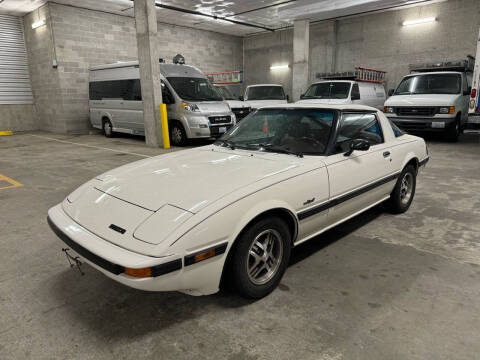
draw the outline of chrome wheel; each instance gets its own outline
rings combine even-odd
[[[413,189],[413,177],[411,173],[407,172],[402,179],[400,187],[400,200],[403,205],[408,204],[411,198]]]
[[[172,141],[173,143],[178,144],[182,143],[183,135],[181,129],[180,129],[176,126],[175,125],[172,129],[171,133]]]
[[[263,231],[256,236],[249,249],[246,265],[249,279],[254,285],[262,285],[266,283],[274,277],[278,270],[283,256],[283,244],[280,233],[273,229],[269,229]]]

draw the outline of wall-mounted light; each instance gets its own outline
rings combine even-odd
[[[406,26],[420,24],[432,22],[434,22],[438,19],[435,17],[426,17],[428,18],[423,18],[411,20],[404,21],[401,25]]]
[[[37,21],[33,23],[32,24],[32,29],[35,29],[46,24],[46,20],[44,19]]]
[[[288,69],[289,67],[289,65],[287,64],[282,64],[284,65],[279,65],[271,66],[270,69],[273,70],[277,70]]]

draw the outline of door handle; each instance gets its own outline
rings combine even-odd
[[[386,158],[390,156],[392,154],[388,151],[386,151],[383,153],[383,157]]]

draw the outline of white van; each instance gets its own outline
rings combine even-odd
[[[246,101],[251,105],[252,111],[264,106],[279,104],[284,104],[288,102],[289,98],[285,93],[282,85],[274,84],[258,84],[256,85],[251,85],[246,88],[243,99],[241,96],[240,100]]]
[[[468,116],[471,77],[472,61],[468,60],[421,65],[411,67],[413,73],[404,77],[396,89],[389,91],[390,98],[385,102],[384,111],[389,119],[400,128],[412,133],[439,132],[444,133],[450,141],[456,141],[466,124]]]
[[[214,85],[223,97],[225,102],[229,105],[236,118],[236,121],[239,122],[251,112],[251,107],[249,103],[245,101],[241,101],[239,98],[235,97],[227,87],[223,85],[218,85],[214,84]]]
[[[208,138],[220,136],[236,123],[235,116],[216,89],[198,68],[180,63],[170,64],[160,63],[160,69],[163,103],[167,104],[167,109],[170,137],[173,145],[184,145],[187,139],[196,138]],[[92,67],[90,71],[89,81],[90,121],[93,127],[104,130],[105,136],[109,137],[116,132],[144,135],[143,105],[142,101],[139,68],[138,61],[122,62]]]
[[[359,104],[374,107],[378,109],[382,109],[386,98],[385,86],[381,83],[369,82],[350,80],[322,80],[311,85],[304,94],[300,96],[300,100],[296,103],[334,104],[336,105],[349,104]]]

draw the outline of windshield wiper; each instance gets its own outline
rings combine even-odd
[[[236,146],[235,143],[228,140],[224,140],[220,139],[217,141],[220,142],[222,145],[223,146],[229,147],[231,150],[235,150]]]
[[[270,152],[282,153],[287,154],[294,155],[298,157],[303,158],[303,154],[300,152],[296,152],[292,151],[287,148],[283,147],[279,147],[272,144],[256,143],[249,143],[251,144],[247,144],[247,146],[257,146],[265,151]]]

